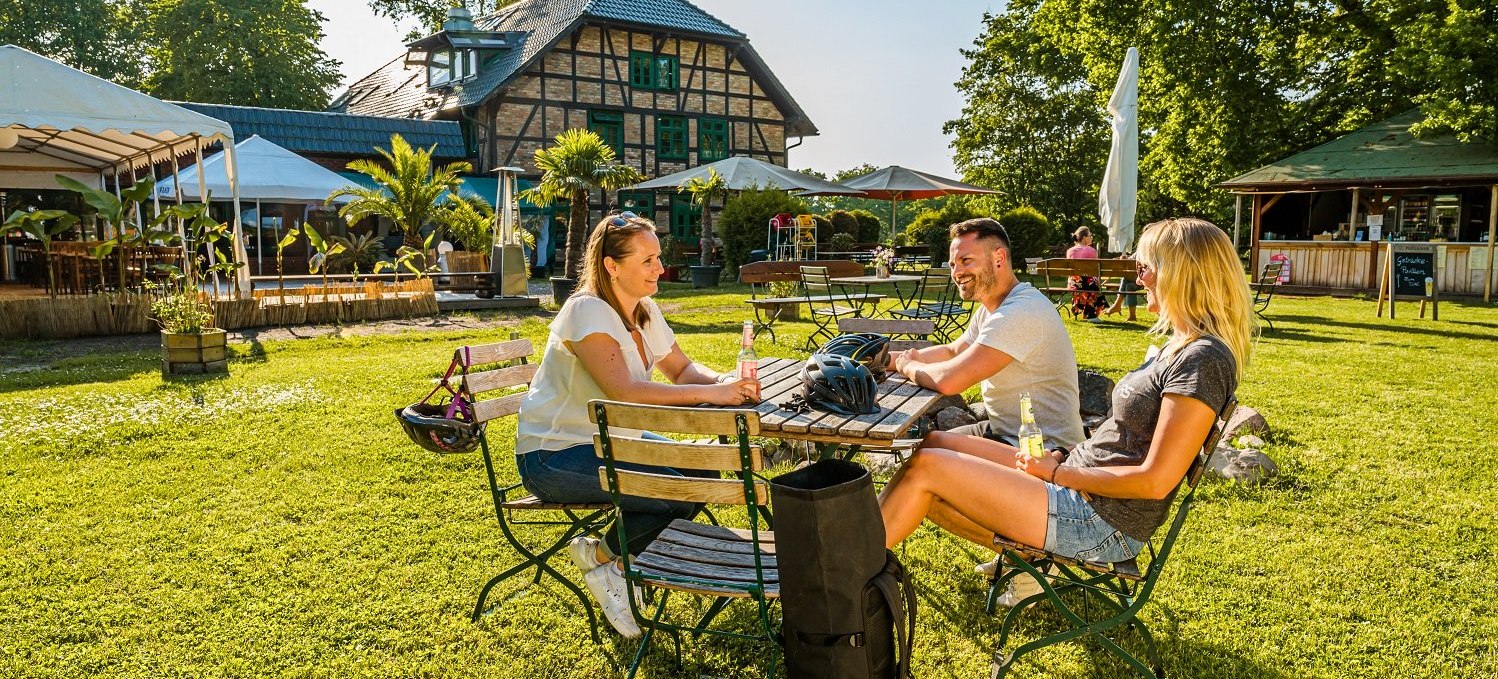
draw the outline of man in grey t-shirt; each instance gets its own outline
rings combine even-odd
[[[952,431],[1015,443],[1020,422],[1019,396],[1028,390],[1047,446],[1071,448],[1083,439],[1074,350],[1057,311],[1047,298],[1034,287],[1017,279],[1012,267],[1007,233],[997,221],[983,217],[953,225],[950,255],[953,276],[963,299],[978,302],[965,333],[952,343],[899,353],[891,357],[892,367],[919,385],[947,394],[957,394],[979,383],[989,421]]]

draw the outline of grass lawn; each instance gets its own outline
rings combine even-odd
[[[238,343],[226,378],[161,381],[157,351],[95,342],[89,355],[76,355],[66,342],[0,342],[0,677],[400,676],[609,677],[635,645],[610,634],[603,648],[590,643],[584,618],[559,588],[542,586],[521,594],[478,625],[467,620],[479,586],[514,559],[497,533],[480,455],[436,456],[413,446],[390,414],[425,393],[457,344],[504,340],[512,329],[544,343],[547,315],[517,316],[484,330],[430,331]],[[1402,302],[1398,321],[1376,318],[1371,300],[1277,297],[1271,310],[1277,329],[1261,337],[1239,400],[1264,412],[1274,430],[1266,450],[1281,465],[1282,475],[1258,490],[1207,482],[1145,617],[1153,626],[1169,674],[1176,676],[1396,677],[1498,675],[1498,443],[1498,307],[1446,300],[1439,323],[1414,318],[1413,305]],[[1000,621],[981,612],[984,583],[971,569],[986,554],[928,527],[908,542],[903,558],[921,590],[917,676],[985,677]],[[731,364],[745,307],[739,287],[703,292],[672,286],[659,297],[686,353],[718,368]],[[1143,323],[1068,323],[1080,364],[1117,378],[1137,364],[1147,343]],[[711,640],[686,646],[685,667],[676,670],[668,642],[657,646],[645,669],[653,677],[751,676],[758,648]],[[1068,644],[1026,658],[1014,676],[1125,676],[1124,667],[1094,645]],[[810,324],[786,323],[776,344],[760,341],[761,356],[795,356]],[[490,428],[506,478],[513,481],[512,420]],[[1021,641],[1047,633],[1055,616],[1028,616],[1018,632]]]

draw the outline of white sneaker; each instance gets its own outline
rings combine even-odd
[[[600,540],[585,536],[580,536],[570,541],[568,551],[572,561],[579,571],[585,574],[590,572],[603,563],[598,560],[597,556]]]
[[[996,604],[1005,607],[1012,607],[1017,605],[1025,599],[1043,591],[1041,584],[1033,577],[1026,573],[1022,573],[1009,581],[1004,593],[996,599]]]
[[[989,562],[977,564],[974,568],[974,572],[984,576],[990,580],[995,578],[999,568],[1002,563],[1002,557],[996,557]]]
[[[625,638],[632,639],[640,637],[642,633],[632,613],[627,597],[628,588],[623,575],[616,570],[611,562],[603,564],[587,572],[584,578],[588,588],[598,602],[608,622]]]

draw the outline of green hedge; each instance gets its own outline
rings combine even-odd
[[[869,210],[857,209],[850,213],[857,221],[858,225],[857,236],[857,241],[866,243],[879,242],[883,239],[883,225],[879,218]]]
[[[1010,236],[1013,261],[1021,263],[1027,258],[1044,257],[1050,246],[1062,238],[1059,229],[1037,210],[1028,206],[1020,206],[1003,213],[998,219]]]

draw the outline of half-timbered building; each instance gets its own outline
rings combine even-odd
[[[625,162],[652,178],[734,155],[747,155],[785,166],[788,139],[817,135],[816,128],[740,32],[684,0],[523,0],[475,20],[462,7],[454,10],[440,32],[407,44],[406,51],[377,71],[354,83],[332,103],[332,110],[346,113],[459,121],[481,171],[510,165],[525,168],[527,177],[537,177],[532,155],[566,128],[589,128],[603,137]],[[693,238],[694,220],[685,196],[621,193],[619,203],[655,220],[679,237]]]

